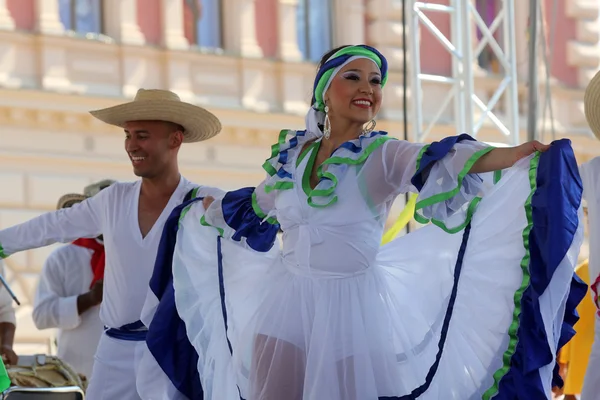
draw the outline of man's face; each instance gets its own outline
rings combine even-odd
[[[126,123],[124,128],[125,134],[125,149],[132,163],[135,175],[144,178],[153,178],[162,173],[172,162],[176,161],[177,151],[183,140],[183,133],[180,127],[170,122],[156,121],[131,121]]]

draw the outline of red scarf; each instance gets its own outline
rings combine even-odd
[[[93,277],[92,281],[90,285],[90,290],[97,281],[103,279],[104,275],[105,265],[105,252],[103,244],[99,243],[96,239],[92,239],[80,238],[73,242],[74,246],[75,245],[93,250],[93,253],[91,259],[91,268],[93,273]]]

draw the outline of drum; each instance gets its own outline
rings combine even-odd
[[[35,355],[33,356],[20,356],[19,361],[17,365],[7,365],[6,367],[12,386],[31,388],[49,388],[70,387],[75,386],[79,387],[85,392],[87,385],[87,381],[86,377],[75,372],[72,367],[65,362],[54,356],[44,355]]]

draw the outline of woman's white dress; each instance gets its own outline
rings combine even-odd
[[[182,212],[173,260],[173,279],[177,309],[199,358],[198,367],[206,399],[289,400],[456,399],[549,399],[556,349],[571,337],[581,286],[573,272],[583,235],[579,220],[581,184],[569,141],[556,141],[548,152],[523,159],[510,169],[481,175],[467,174],[474,162],[492,149],[463,135],[425,146],[389,138],[384,132],[375,132],[340,146],[320,169],[321,181],[313,190],[308,181],[321,138],[306,131],[283,131],[264,167],[269,176],[257,187],[230,192],[206,209],[198,201]],[[395,197],[409,191],[418,191],[417,220],[434,223],[380,247],[385,222]],[[284,233],[281,246],[276,238],[279,225]]]

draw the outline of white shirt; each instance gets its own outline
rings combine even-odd
[[[16,316],[15,311],[13,305],[13,300],[8,291],[0,282],[0,323],[11,323],[16,325]],[[0,258],[0,273],[6,280],[5,267],[3,262]]]
[[[79,315],[77,304],[78,296],[89,291],[93,276],[91,265],[93,250],[72,244],[68,244],[53,251],[45,261],[36,294],[32,316],[37,329],[59,328],[57,356],[62,360],[68,363],[76,370],[89,378],[91,375],[94,357],[103,329],[103,325],[99,316],[100,307],[96,306]]]
[[[593,291],[600,289],[596,283],[600,277],[600,246],[595,245],[600,239],[600,157],[596,157],[580,166],[580,173],[583,185],[583,197],[587,203],[588,211],[589,237],[589,263],[590,285]]]
[[[196,186],[183,177],[163,211],[146,237],[142,237],[139,227],[138,214],[138,203],[141,185],[141,181],[114,184],[88,199],[71,207],[47,213],[15,226],[0,231],[0,244],[6,256],[24,250],[41,247],[57,242],[67,243],[80,238],[93,238],[103,235],[106,255],[103,300],[100,311],[100,318],[105,325],[112,328],[117,328],[140,320],[141,312],[147,293],[164,224],[173,209],[183,201],[187,193]]]

